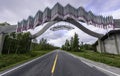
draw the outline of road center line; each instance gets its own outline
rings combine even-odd
[[[53,64],[51,72],[52,74],[52,76],[55,70],[56,65],[58,57],[58,53],[57,53]]]

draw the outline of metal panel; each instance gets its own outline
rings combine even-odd
[[[38,11],[35,16],[34,19],[34,27],[38,26],[38,25],[42,24],[42,20],[43,16],[42,18],[43,14],[41,11]]]
[[[64,14],[65,18],[69,17],[75,19],[77,18],[77,10],[69,4],[65,6],[64,10]]]
[[[77,10],[77,14],[78,20],[82,20],[82,21],[86,22],[87,19],[84,17],[88,14],[87,13],[84,9],[83,7],[79,7]]]
[[[17,26],[17,30],[15,31],[20,32],[22,31],[22,27],[21,22],[18,22]]]
[[[23,19],[21,23],[22,23],[22,31],[27,30],[27,20]]]
[[[94,16],[93,19],[93,23],[96,24],[96,22],[97,16]]]
[[[110,24],[113,25],[114,24],[114,20],[112,16],[109,17],[110,21]]]
[[[101,22],[103,26],[104,23],[104,17],[102,15]]]
[[[53,18],[50,20],[53,20],[57,17],[63,18],[63,13],[64,9],[63,6],[58,3],[52,8],[51,14],[51,18]]]
[[[51,18],[51,11],[48,7],[44,10],[43,15],[43,23],[50,20]]]
[[[78,17],[84,17],[85,15],[85,13],[87,13],[84,9],[83,7],[79,7],[78,10]]]
[[[96,24],[100,25],[100,16],[97,16],[96,20]]]
[[[109,16],[107,17],[106,18],[106,24],[109,25],[110,24],[109,20]]]
[[[105,16],[104,21],[104,26],[108,25],[107,24],[107,18]]]
[[[93,16],[94,16],[91,11],[89,11],[86,16],[86,18],[88,22],[91,21],[92,21]]]
[[[102,23],[102,18],[103,18],[100,14],[100,25],[104,25]]]
[[[28,17],[27,25],[28,29],[33,29],[34,27],[34,18],[31,16]]]

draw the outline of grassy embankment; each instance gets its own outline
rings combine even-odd
[[[111,66],[119,67],[120,69],[120,55],[104,54],[103,54],[91,51],[85,51],[83,52],[71,52],[71,53],[76,55],[79,56],[83,57],[87,59],[88,59],[99,62],[107,64]]]
[[[0,71],[2,71],[12,67],[23,63],[33,59],[37,57],[41,56],[51,51],[32,51],[32,52],[25,54],[14,54],[4,55],[0,55]]]

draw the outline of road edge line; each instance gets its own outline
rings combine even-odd
[[[45,56],[54,52],[53,50],[52,52],[50,52],[46,54],[34,59],[24,63],[18,66],[7,71],[0,74],[0,76],[4,75],[17,69],[19,69],[19,68],[24,66],[37,60],[40,58],[44,57]]]
[[[118,76],[120,76],[120,74],[115,73],[105,69],[95,65],[91,63],[89,63],[85,61],[81,60],[82,62],[90,66],[92,66],[102,70],[112,74]],[[68,52],[64,52],[66,53],[80,60],[79,57],[79,56],[73,54]],[[88,58],[88,60],[89,60],[89,59]]]

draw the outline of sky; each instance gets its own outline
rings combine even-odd
[[[120,0],[0,0],[0,23],[5,22],[7,22],[11,24],[17,24],[17,22],[22,20],[23,19],[27,19],[29,15],[34,16],[38,10],[45,11],[43,10],[47,7],[53,8],[52,7],[58,2],[64,6],[68,4],[68,3],[72,5],[73,7],[77,8],[81,6],[85,8],[86,11],[92,11],[94,14],[99,15],[107,16],[109,15],[113,16],[114,19],[119,19],[120,17]],[[54,32],[49,30],[49,29],[42,35],[37,38],[38,40],[42,38],[42,37],[47,38],[49,43],[54,44],[52,45],[60,46],[64,43],[66,39],[70,39],[74,35],[75,31],[79,36],[80,40],[79,38],[80,43],[81,41],[85,43],[94,43],[97,39],[83,32],[79,29],[73,25],[69,23],[65,23],[69,25],[70,25],[75,28],[76,29],[74,29],[70,31],[65,30],[61,30]],[[93,25],[89,25],[82,23],[80,24],[84,25],[87,28],[93,31],[104,34],[108,31],[106,30],[97,28],[92,26]],[[29,31],[33,34],[43,28],[40,26],[39,26],[33,30],[31,30]],[[60,22],[60,23],[53,25],[55,26],[59,24],[65,24],[64,22]]]

